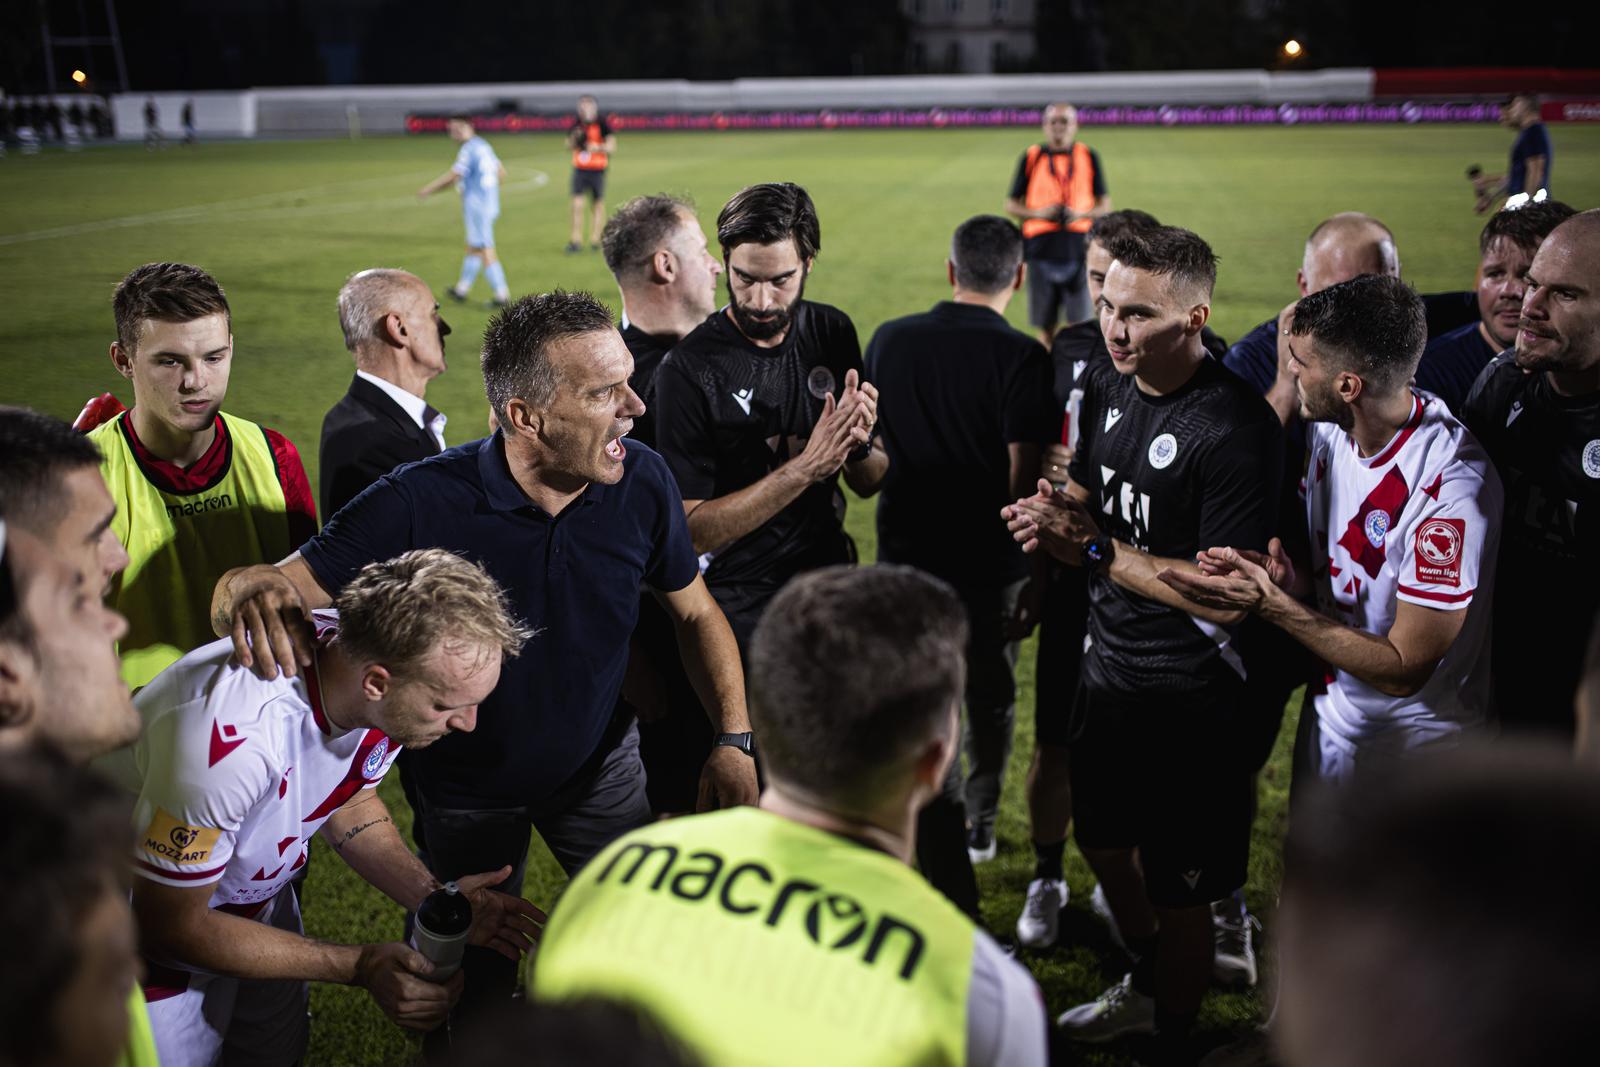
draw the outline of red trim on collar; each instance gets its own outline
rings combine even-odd
[[[1406,424],[1380,454],[1372,459],[1363,461],[1369,467],[1379,467],[1392,461],[1420,425],[1424,407],[1421,397],[1413,391],[1413,411]]]
[[[215,436],[212,443],[203,455],[187,468],[156,457],[137,437],[131,416],[124,416],[123,427],[129,444],[142,467],[157,478],[167,491],[180,494],[200,492],[210,487],[224,472],[230,456],[227,428],[219,412],[214,421]]]

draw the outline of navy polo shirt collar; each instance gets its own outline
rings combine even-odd
[[[504,448],[503,431],[497,429],[493,434],[480,442],[478,453],[478,469],[487,501],[494,510],[506,512],[531,508],[543,514],[543,509],[529,499],[510,471]],[[603,499],[606,485],[590,482],[580,496],[577,503],[587,506],[597,504]]]

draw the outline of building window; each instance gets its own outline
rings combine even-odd
[[[961,13],[964,5],[963,0],[947,0],[948,12],[953,15],[957,15]]]
[[[991,72],[1003,71],[1006,67],[1008,56],[1004,41],[996,40],[991,45]]]
[[[946,66],[948,71],[953,73],[962,71],[961,60],[961,50],[960,43],[954,39],[947,43],[946,54]]]
[[[1009,11],[1009,0],[991,0],[991,12],[997,19],[1002,17]]]

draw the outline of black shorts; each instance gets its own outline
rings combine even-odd
[[[575,168],[572,173],[570,187],[571,195],[578,196],[587,193],[597,200],[603,199],[607,172],[603,170],[583,170]]]
[[[1089,318],[1091,311],[1087,289],[1087,267],[1082,257],[1074,261],[1027,260],[1028,323],[1038,328],[1075,323]]]
[[[1253,817],[1254,777],[1243,747],[1251,728],[1241,679],[1221,665],[1211,684],[1200,690],[1179,694],[1127,694],[1098,689],[1080,681],[1074,715],[1082,724],[1082,732],[1069,746],[1075,837],[1080,849],[1139,849],[1149,900],[1159,907],[1193,907],[1224,898],[1245,883]]]

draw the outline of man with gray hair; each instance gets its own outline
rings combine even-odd
[[[1030,563],[993,514],[1000,506],[1031,493],[1039,474],[1041,450],[1056,434],[1051,361],[1040,343],[1006,323],[1003,312],[1024,283],[1023,238],[1017,227],[1002,217],[980,214],[956,227],[945,269],[952,295],[928,311],[886,322],[874,335],[865,352],[867,376],[884,390],[878,413],[889,464],[877,513],[879,560],[913,565],[952,584],[968,615],[965,743],[968,768],[963,792],[959,760],[952,764],[952,782],[924,813],[918,840],[919,862],[931,882],[976,917],[977,892],[968,861],[984,862],[995,856],[994,824],[1012,739],[1017,641],[1033,623],[1042,586],[1030,583]],[[952,496],[973,506],[951,509]]]
[[[338,312],[346,347],[355,359],[356,373],[345,395],[325,415],[321,433],[319,495],[322,515],[328,519],[369,485],[398,466],[442,452],[446,417],[425,401],[428,382],[446,370],[444,338],[451,332],[428,285],[415,275],[401,270],[378,268],[360,271],[349,278],[338,295]]]

